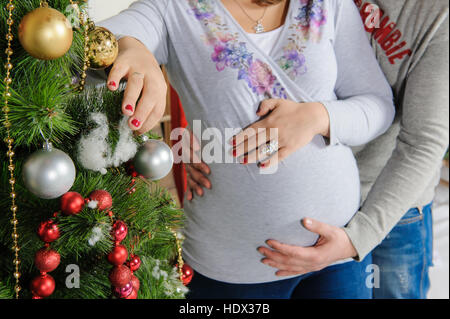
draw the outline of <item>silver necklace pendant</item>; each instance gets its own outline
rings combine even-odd
[[[255,25],[254,29],[257,34],[262,33],[266,32],[265,31],[265,29],[262,23],[262,20],[258,20],[256,26]]]

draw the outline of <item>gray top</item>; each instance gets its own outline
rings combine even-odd
[[[345,229],[357,250],[361,259],[381,242],[409,208],[424,206],[433,200],[435,188],[439,181],[441,162],[449,143],[449,0],[376,0],[374,1],[355,1],[360,8],[364,21],[369,13],[364,13],[368,4],[377,4],[384,12],[379,29],[373,30],[368,29],[368,34],[379,62],[394,90],[397,112],[394,124],[383,136],[361,148],[355,149],[362,185],[362,197],[365,201],[363,206]]]
[[[186,223],[184,249],[184,259],[198,272],[213,279],[234,283],[258,283],[279,280],[274,269],[261,263],[262,256],[255,250],[268,239],[273,238],[289,244],[308,246],[315,243],[317,236],[305,230],[300,224],[301,218],[308,216],[338,226],[345,226],[360,206],[360,184],[356,162],[349,146],[364,144],[385,132],[392,122],[394,115],[393,96],[369,44],[356,8],[351,0],[291,0],[288,14],[279,40],[270,55],[260,49],[218,0],[147,0],[135,2],[128,10],[100,24],[117,34],[132,36],[144,43],[155,55],[161,64],[166,64],[171,83],[179,93],[189,124],[198,119],[202,121],[202,129],[216,128],[209,138],[224,142],[225,128],[242,128],[258,120],[256,112],[260,102],[268,97],[289,99],[301,102],[320,101],[328,108],[331,121],[331,137],[328,144],[322,136],[316,136],[310,144],[294,153],[281,164],[275,174],[262,175],[256,165],[210,163],[212,189],[202,197],[185,203]],[[224,146],[223,157],[228,156],[228,148]]]

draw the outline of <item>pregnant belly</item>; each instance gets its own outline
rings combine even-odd
[[[211,164],[211,172],[212,190],[207,190],[203,197],[197,197],[191,202],[184,201],[187,220],[185,230],[186,239],[185,248],[189,258],[211,270],[230,260],[240,263],[243,268],[247,267],[246,263],[250,263],[257,267],[260,259],[255,249],[269,239],[275,239],[293,245],[309,246],[315,243],[317,236],[305,230],[300,223],[302,218],[311,217],[336,226],[344,226],[358,209],[360,201],[360,189],[357,167],[352,152],[348,148],[341,146],[323,148],[312,144],[293,154],[281,164],[274,174],[261,174],[257,165],[223,164]]]

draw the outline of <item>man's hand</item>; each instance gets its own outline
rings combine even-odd
[[[119,40],[119,54],[110,72],[107,82],[108,88],[113,91],[117,90],[122,79],[126,79],[127,83],[122,104],[122,110],[123,114],[130,117],[128,124],[133,131],[143,134],[153,128],[163,116],[166,104],[166,99],[167,85],[164,76],[158,63],[153,55],[142,43],[135,39],[130,37],[125,37]]]
[[[266,257],[260,261],[267,265],[278,269],[276,276],[285,276],[300,275],[320,270],[335,262],[357,256],[357,253],[350,240],[343,229],[314,220],[306,218],[302,221],[304,228],[321,236],[315,245],[311,247],[302,247],[289,245],[281,243],[275,240],[269,240],[265,243],[273,249],[259,246],[258,251]]]
[[[189,145],[183,144],[183,148],[188,147],[189,151],[189,159],[183,159],[186,168],[187,176],[187,200],[192,201],[195,194],[201,197],[204,195],[204,188],[211,189],[212,185],[207,176],[211,174],[211,171],[209,166],[201,160],[197,154],[200,150],[200,146],[197,139],[191,130],[189,133],[189,139],[183,139],[183,141],[189,141]]]

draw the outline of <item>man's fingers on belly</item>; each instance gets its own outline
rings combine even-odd
[[[267,260],[282,264],[292,264],[292,261],[290,257],[286,255],[276,251],[269,249],[265,247],[262,247],[257,250],[266,257],[267,257]]]
[[[185,196],[187,196],[187,200],[191,201],[193,198],[193,194],[190,188],[188,187],[186,191],[187,195]]]
[[[191,148],[190,149],[190,160],[192,164],[197,164],[201,163],[201,160],[197,153],[198,152]]]
[[[296,260],[296,264],[300,265],[308,263],[315,258],[314,249],[316,248],[306,247],[294,246],[282,243],[275,240],[267,240],[267,245],[283,254],[294,257]]]
[[[193,191],[199,196],[202,197],[203,195],[203,190],[192,178],[188,178],[188,187]]]
[[[211,174],[211,170],[210,168],[206,163],[202,162],[200,163],[193,163],[192,166],[196,169],[200,171],[204,174],[206,175],[210,175]]]
[[[294,271],[296,270],[294,265],[293,265],[282,263],[277,262],[270,259],[263,259],[262,262],[264,264],[277,269],[285,271]]]
[[[192,130],[189,130],[190,138],[190,147],[195,151],[199,151],[200,149],[200,145],[198,140],[194,133],[193,134]]]
[[[209,189],[211,188],[211,184],[209,180],[199,171],[195,168],[190,165],[188,165],[187,168],[188,171],[190,176],[196,183],[201,185]]]
[[[285,244],[275,240],[268,240],[266,243],[267,245],[276,250],[286,255],[293,256],[295,256],[297,252],[296,248],[298,247],[286,244]]]

